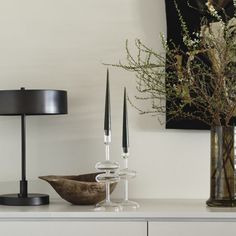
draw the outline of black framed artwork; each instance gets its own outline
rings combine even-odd
[[[203,8],[207,6],[204,4],[208,1],[205,0],[176,0],[179,9],[186,23],[190,33],[199,30],[200,26],[200,20],[203,14],[207,17],[206,13]],[[174,0],[165,0],[166,7],[167,29],[167,41],[172,40],[175,45],[179,45],[182,50],[185,51],[185,48],[182,39],[180,22],[178,16],[174,2]],[[166,122],[166,129],[191,129],[204,130],[209,129],[209,126],[204,123],[197,120],[193,120],[173,119],[169,119],[171,118],[168,114],[168,107],[172,107],[170,106],[171,100],[165,105],[167,106],[166,119],[169,122]],[[233,14],[233,0],[212,0],[219,6],[224,8],[227,15],[232,16]],[[188,107],[188,111],[194,110],[194,107]]]

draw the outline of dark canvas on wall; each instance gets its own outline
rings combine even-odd
[[[176,45],[180,45],[181,49],[184,50],[184,45],[182,41],[181,28],[180,24],[174,3],[174,0],[165,0],[166,7],[167,27],[167,40],[171,39]],[[191,7],[187,4],[187,0],[176,0],[176,1],[190,32],[197,31],[200,26],[200,18],[204,13],[195,9]],[[177,119],[171,120],[166,124],[166,129],[201,129],[199,130],[209,129],[209,126],[197,120],[182,120]],[[221,3],[223,4],[228,15],[232,15],[233,7],[232,0],[222,0]],[[197,8],[199,7],[200,2],[207,2],[203,0],[189,0],[189,3],[193,6]],[[168,111],[168,101],[167,103],[167,110],[166,119],[169,120]],[[188,112],[190,110],[195,108],[189,108]]]

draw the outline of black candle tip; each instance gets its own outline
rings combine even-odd
[[[106,136],[109,136],[111,132],[111,110],[110,99],[110,95],[109,78],[109,71],[107,68],[107,73],[106,88],[105,103],[105,107],[104,124],[104,131]]]
[[[128,117],[127,106],[126,95],[127,97],[126,92],[126,88],[124,88],[124,93],[123,110],[123,128],[122,132],[123,130],[122,137],[122,145],[123,151],[124,153],[128,153],[129,141],[128,123]]]

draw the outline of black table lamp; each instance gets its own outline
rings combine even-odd
[[[0,115],[13,116],[21,115],[21,135],[22,139],[21,148],[22,152],[21,169],[22,177],[20,183],[20,190],[19,194],[10,194],[0,195],[0,204],[4,205],[25,206],[29,206],[44,205],[49,204],[49,196],[44,194],[32,193],[28,193],[26,174],[26,132],[25,121],[26,115],[52,115],[67,114],[67,92],[60,90],[27,90],[21,87],[21,90],[0,90]]]

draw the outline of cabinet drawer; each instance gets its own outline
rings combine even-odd
[[[42,221],[2,221],[0,224],[0,235],[3,236],[58,236],[76,236],[74,235],[83,236],[143,236],[147,236],[147,222],[113,222],[107,221],[102,222],[90,221],[92,222],[86,221]]]
[[[150,222],[149,225],[149,236],[206,236],[204,235],[211,236],[234,236],[236,231],[236,222]]]

